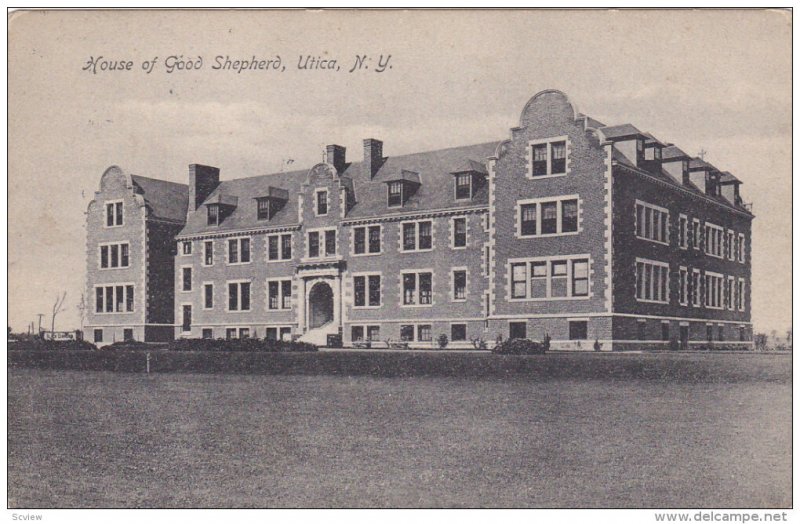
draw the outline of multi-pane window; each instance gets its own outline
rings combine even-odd
[[[689,233],[688,229],[689,225],[688,218],[686,215],[679,215],[678,232],[678,241],[680,249],[687,249],[688,245],[688,241]]]
[[[557,139],[559,140],[531,144],[531,148],[532,162],[530,168],[530,175],[534,177],[566,174],[567,144],[565,139]]]
[[[705,238],[705,250],[706,254],[717,257],[722,258],[723,254],[722,248],[724,231],[721,227],[710,223],[706,223],[704,228]]]
[[[455,342],[459,341],[463,341],[467,340],[467,328],[466,324],[461,323],[457,324],[451,324],[451,335],[450,340]]]
[[[336,256],[336,230],[332,229],[331,230],[319,231],[312,231],[308,233],[308,258],[314,258],[332,256]]]
[[[467,292],[467,273],[466,269],[453,270],[452,274],[453,290],[452,289],[453,296],[453,300],[465,300]]]
[[[701,250],[701,230],[700,223],[699,219],[693,219],[690,239],[692,244],[692,247],[697,250]]]
[[[430,324],[419,324],[417,328],[418,341],[423,342],[430,342],[432,339],[432,330]]]
[[[688,301],[688,271],[686,267],[679,267],[679,285],[678,289],[679,303],[682,305],[687,305]]]
[[[636,200],[636,236],[639,238],[665,244],[669,242],[668,235],[668,231],[669,213],[666,209]]]
[[[456,248],[467,247],[467,223],[465,217],[458,217],[452,219],[453,243],[453,247]]]
[[[353,246],[354,254],[358,255],[365,254],[376,254],[381,252],[381,226],[377,225],[373,226],[361,226],[353,228]]]
[[[512,299],[541,299],[580,298],[589,296],[589,263],[588,258],[580,257],[564,258],[566,259],[536,259],[528,261],[511,262],[510,271],[510,294]]]
[[[400,325],[400,337],[401,341],[407,342],[414,341],[414,335],[415,329],[414,325]]]
[[[250,296],[251,286],[250,282],[244,281],[237,281],[233,282],[228,282],[228,311],[250,311]]]
[[[375,325],[359,326],[355,325],[351,327],[351,339],[353,342],[372,341],[380,340],[380,325]]]
[[[735,304],[734,300],[735,288],[735,281],[734,277],[730,276],[725,280],[724,291],[724,308],[726,309],[733,310]]]
[[[268,281],[268,310],[286,310],[291,309],[291,300],[292,290],[291,292],[292,283],[291,279],[285,279],[281,280],[272,280]]]
[[[522,201],[518,205],[518,236],[556,235],[574,233],[578,231],[579,202],[577,197],[572,196],[549,200],[543,199]]]
[[[250,262],[250,238],[236,238],[228,240],[228,264],[244,264]]]
[[[737,303],[737,308],[740,312],[745,310],[745,283],[744,279],[739,279],[737,282],[737,291],[736,295]]]
[[[432,339],[432,326],[429,324],[421,324],[417,325],[400,325],[400,335],[401,341],[408,342],[418,341],[419,342],[430,342]]]
[[[100,246],[100,267],[104,269],[113,268],[124,268],[129,267],[129,243],[120,243],[118,244],[108,244]]]
[[[292,234],[284,234],[282,235],[269,235],[267,238],[267,257],[269,261],[286,260],[290,260],[292,256]]]
[[[328,211],[328,192],[325,190],[318,190],[316,193],[316,215],[321,216],[327,215]]]
[[[388,184],[388,199],[387,203],[388,207],[393,207],[402,206],[403,202],[403,183],[400,181],[393,181]]]
[[[705,306],[709,308],[719,309],[723,309],[723,285],[724,277],[719,274],[709,272],[705,272]]]
[[[472,175],[469,173],[460,173],[455,176],[455,196],[456,200],[468,199],[472,199]]]
[[[132,312],[134,303],[134,286],[127,284],[111,284],[113,285],[97,286],[95,290],[96,297],[95,313],[109,313]]]
[[[354,293],[354,306],[359,307],[379,307],[381,304],[381,279],[380,275],[358,275],[353,277]]]
[[[204,241],[204,255],[203,262],[205,266],[209,266],[213,265],[214,261],[213,241]]]
[[[271,219],[271,206],[270,199],[266,198],[257,198],[257,220],[267,220]]]
[[[690,284],[689,289],[689,298],[692,306],[697,307],[701,306],[701,299],[700,301],[701,293],[700,287],[701,285],[701,274],[699,269],[693,269],[692,271]]]
[[[745,235],[740,233],[738,236],[737,250],[738,260],[741,264],[745,262]]]
[[[402,237],[403,241],[402,246],[402,251],[413,251],[428,250],[432,248],[432,221],[420,221],[418,222],[408,222],[402,223]]]
[[[106,204],[106,226],[108,227],[123,226],[123,202],[112,202]]]
[[[206,283],[203,285],[204,293],[204,309],[213,309],[214,305],[214,287],[213,283]]]
[[[207,225],[219,225],[219,204],[211,204],[207,206]]]
[[[187,292],[192,290],[192,267],[182,267],[182,291]]]
[[[267,327],[266,330],[266,336],[267,340],[291,340],[291,327]]]
[[[402,274],[403,294],[403,305],[432,305],[432,272],[421,272],[409,273],[405,272]]]
[[[726,253],[725,257],[729,260],[735,260],[735,256],[734,243],[736,238],[733,230],[727,230],[726,234],[725,247],[725,253]]]
[[[637,259],[636,264],[636,297],[638,301],[665,303],[669,302],[668,286],[669,274],[669,265],[666,263],[653,261],[642,259]]]
[[[181,241],[182,248],[181,246],[182,254],[183,256],[187,256],[192,254],[192,250],[193,244],[191,241],[183,241],[182,243]]]

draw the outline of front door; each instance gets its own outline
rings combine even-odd
[[[311,289],[309,295],[309,328],[314,329],[333,321],[334,315],[334,309],[333,292],[329,284],[322,282],[317,282]]]

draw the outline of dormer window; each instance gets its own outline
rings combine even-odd
[[[257,201],[257,220],[268,220],[272,218],[270,199],[266,198],[258,198]]]
[[[403,185],[402,181],[393,181],[388,184],[388,201],[387,203],[388,207],[397,207],[402,206],[403,202]]]
[[[473,194],[473,177],[471,173],[460,173],[455,176],[455,200],[467,200],[472,198]]]
[[[288,200],[288,191],[283,189],[270,186],[264,196],[255,197],[257,204],[257,220],[271,220],[286,203]]]
[[[207,210],[208,216],[207,214],[208,225],[219,225],[219,204],[211,204],[207,206]]]
[[[658,144],[653,144],[647,146],[645,150],[645,157],[644,155],[645,160],[651,161],[655,160],[660,161],[662,158],[662,153],[661,148]]]

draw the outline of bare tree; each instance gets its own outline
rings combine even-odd
[[[79,311],[80,317],[80,327],[82,333],[84,329],[84,324],[85,320],[87,307],[85,299],[85,294],[81,292],[79,304],[76,306]]]
[[[53,306],[51,324],[51,338],[54,337],[54,333],[55,319],[57,314],[62,311],[62,309],[66,295],[66,290],[60,297],[57,295],[55,302]]]

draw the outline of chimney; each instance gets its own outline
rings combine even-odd
[[[219,168],[197,164],[189,164],[189,212],[195,211],[203,203],[219,184]]]
[[[379,140],[371,138],[363,140],[364,146],[364,165],[366,169],[370,174],[370,178],[373,178],[383,163],[383,154],[382,149],[383,143]]]
[[[326,162],[334,167],[339,175],[344,171],[346,165],[346,148],[339,145],[326,145]]]

